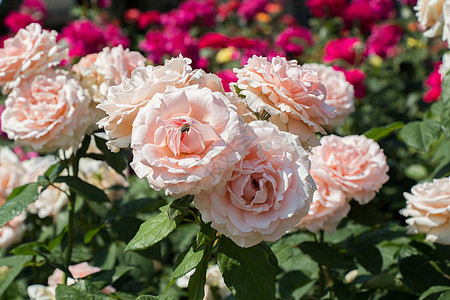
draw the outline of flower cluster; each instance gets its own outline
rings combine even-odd
[[[324,230],[332,234],[339,223],[347,214],[350,210],[349,202],[352,198],[361,204],[365,204],[374,198],[376,193],[389,178],[387,174],[389,169],[382,149],[374,141],[363,136],[352,136],[340,137],[332,135],[322,137],[320,146],[313,148],[310,155],[311,163],[311,174],[317,185],[317,191],[314,196],[310,211],[306,217],[302,219],[298,226],[304,227],[313,232]]]

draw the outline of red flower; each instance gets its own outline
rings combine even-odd
[[[402,34],[402,30],[400,26],[387,24],[382,24],[374,27],[370,36],[368,37],[366,47],[366,55],[375,54],[383,58],[390,56],[394,53],[395,47],[401,39]]]
[[[323,58],[324,62],[333,62],[340,59],[346,61],[351,64],[354,64],[356,59],[357,53],[357,48],[361,43],[358,38],[340,38],[329,41],[325,48],[325,57]]]

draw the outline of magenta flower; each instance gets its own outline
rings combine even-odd
[[[240,6],[237,11],[237,14],[246,21],[248,21],[254,17],[255,17],[257,13],[262,12],[265,10],[265,6],[270,2],[267,0],[243,0]]]
[[[155,30],[151,30],[146,33],[145,38],[139,44],[140,49],[147,53],[147,57],[155,64],[161,63],[163,56],[166,52],[166,46],[168,42],[166,35],[161,31]]]
[[[345,10],[347,6],[347,0],[307,0],[305,4],[310,9],[312,16],[320,18],[326,16],[332,16],[330,17],[339,16],[343,16]]]
[[[107,8],[111,6],[112,0],[97,0],[97,3],[98,7],[103,8]]]
[[[340,38],[329,41],[325,48],[325,56],[323,59],[325,63],[334,62],[337,60],[343,60],[351,64],[354,64],[356,60],[358,50],[357,48],[361,45],[361,41],[358,38],[355,37],[351,38]]]
[[[282,31],[276,39],[275,44],[280,47],[289,54],[294,56],[302,54],[305,47],[312,45],[312,34],[310,30],[304,27],[300,26],[291,26]]]
[[[347,81],[353,85],[355,94],[354,92],[355,97],[359,98],[363,98],[365,95],[366,87],[364,83],[364,78],[365,80],[366,75],[362,70],[354,68],[352,69],[345,69],[338,66],[333,66],[334,69],[343,72],[345,76]]]
[[[364,33],[368,32],[372,27],[376,21],[385,20],[389,18],[393,17],[394,10],[394,6],[392,0],[353,0],[345,10],[344,19],[347,27],[351,27],[354,26],[359,28]]]
[[[441,75],[439,72],[439,68],[441,64],[442,63],[436,63],[434,69],[430,74],[428,78],[425,80],[424,84],[427,88],[427,90],[424,95],[423,97],[423,101],[427,103],[430,103],[435,102],[440,100],[440,97],[442,89],[441,87],[442,79]]]
[[[231,70],[227,69],[223,70],[221,70],[215,74],[221,79],[223,87],[226,93],[231,91],[230,88],[229,84],[233,82],[237,82],[237,78],[235,73]]]
[[[145,29],[150,25],[154,24],[158,24],[160,21],[160,12],[155,10],[151,10],[153,11],[149,11],[141,13],[138,17],[138,21],[137,19],[139,29]]]
[[[400,40],[402,36],[402,30],[400,26],[387,24],[383,24],[381,25],[377,25],[373,27],[371,35],[368,38],[366,44],[366,55],[375,54],[383,58],[393,56],[396,46]]]
[[[106,46],[114,47],[120,45],[126,48],[129,46],[129,39],[121,32],[120,28],[112,24],[108,24],[104,27],[101,27],[95,23],[89,20],[75,20],[62,29],[62,33],[57,37],[60,39],[64,39],[69,46],[69,57],[80,56],[84,56],[91,53],[96,53],[101,51]]]
[[[46,16],[47,12],[47,7],[45,1],[39,0],[24,0],[19,9],[22,12],[27,12],[31,14],[34,13],[40,13],[43,15],[41,16]]]
[[[42,21],[37,19],[32,15],[12,10],[7,16],[6,15],[4,22],[5,24],[11,32],[16,33],[16,32],[32,23],[36,23],[36,22],[42,25]]]
[[[204,48],[209,47],[217,49],[225,48],[229,46],[230,38],[222,33],[210,32],[202,36],[199,41],[199,47],[200,49]]]
[[[211,0],[189,0],[182,2],[178,9],[174,9],[167,13],[161,15],[161,23],[166,29],[177,30],[187,30],[195,23],[206,27],[210,27],[215,25],[215,17],[216,13],[215,2]]]

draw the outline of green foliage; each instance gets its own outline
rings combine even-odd
[[[2,226],[17,216],[31,203],[37,200],[39,194],[38,190],[39,186],[38,183],[30,183],[28,184],[14,188],[14,189],[9,196],[6,203],[0,207],[0,227]]]

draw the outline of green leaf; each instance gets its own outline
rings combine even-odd
[[[2,269],[2,277],[0,281],[0,296],[4,293],[9,286],[19,274],[27,263],[32,260],[33,257],[29,255],[19,255],[13,256],[8,257],[0,258],[0,266],[7,268],[7,271]],[[5,276],[6,271],[7,275]]]
[[[75,288],[71,286],[68,286],[59,284],[56,288],[56,299],[61,300],[85,300],[85,296],[79,291]]]
[[[446,74],[443,79],[442,82],[441,87],[442,85],[441,100],[442,102],[447,105],[450,104],[450,74]]]
[[[312,281],[310,278],[300,271],[298,270],[294,271],[286,272],[283,276],[279,281],[279,289],[281,297],[284,298],[289,299],[295,290],[307,284]]]
[[[89,183],[83,180],[78,177],[66,176],[60,176],[55,179],[55,182],[62,182],[67,184],[71,189],[75,190],[78,194],[82,195],[85,199],[96,202],[109,202],[109,198],[107,196],[104,191]]]
[[[428,259],[422,256],[418,255],[412,255],[405,257],[400,257],[399,262],[399,270],[403,277],[403,282],[412,290],[418,292],[423,292],[432,286],[437,285],[450,285],[450,281],[441,275],[432,265]]]
[[[38,178],[38,183],[42,186],[47,186],[52,183],[54,182],[54,181],[60,174],[65,168],[64,164],[61,162],[57,162],[48,168],[46,172]]]
[[[450,291],[450,286],[432,286],[424,292],[422,293],[419,299],[419,300],[423,300],[427,298],[429,296],[433,294],[440,293],[447,291]]]
[[[206,274],[208,267],[208,262],[211,255],[211,251],[207,251],[201,259],[200,263],[196,267],[195,271],[189,279],[188,288],[188,300],[203,300],[205,295],[204,291],[204,287],[206,283]]]
[[[116,153],[111,152],[107,147],[106,144],[106,140],[103,139],[97,136],[94,136],[97,147],[102,151],[105,157],[105,159],[109,166],[111,166],[117,173],[122,174],[123,170],[125,169],[127,165],[127,161],[125,155],[124,157],[123,151]]]
[[[169,235],[176,228],[178,223],[181,221],[179,217],[178,219],[175,214],[170,219],[168,212],[170,205],[170,203],[161,208],[161,213],[151,218],[143,223],[140,227],[137,233],[134,237],[128,244],[125,249],[125,251],[132,251],[141,250],[145,249],[154,245]]]
[[[172,269],[173,271],[171,275],[171,281],[184,275],[197,266],[201,261],[204,254],[204,247],[198,248],[195,246],[195,242],[191,247],[178,256],[176,261]]]
[[[189,206],[192,201],[193,201],[194,197],[191,195],[187,195],[175,200],[171,203],[169,208],[168,210],[168,214],[170,219],[181,218],[188,212]]]
[[[333,268],[341,268],[347,266],[344,260],[340,254],[339,251],[323,243],[311,242],[302,242],[299,246],[303,253],[308,254],[315,261],[319,264],[327,266]]]
[[[439,138],[439,134],[441,130],[438,122],[429,118],[428,120],[418,121],[412,122],[405,125],[401,130],[399,134],[400,138],[409,146],[423,151],[428,151],[430,146],[431,142]]]
[[[352,253],[356,258],[357,261],[368,271],[373,274],[377,274],[381,272],[383,264],[382,256],[379,250],[373,246],[366,245],[355,248]]]
[[[368,280],[368,281],[363,284],[362,289],[382,290],[386,290],[399,291],[408,293],[411,292],[400,280],[396,278],[392,275],[387,273],[380,273],[376,275],[375,275]]]
[[[39,195],[38,189],[39,187],[38,183],[31,183],[14,188],[8,198],[7,202],[0,207],[0,227],[2,226],[17,216],[31,203],[37,200]]]
[[[242,248],[238,246],[230,239],[223,236],[219,241],[219,245],[217,250],[218,254],[218,264],[224,278],[226,284],[237,299],[253,300],[270,300],[275,299],[275,277],[277,269],[273,264],[272,258],[275,254],[268,252],[266,247],[258,245],[248,248]]]
[[[105,226],[103,223],[102,225],[96,228],[89,230],[84,237],[84,243],[87,244],[91,241],[94,236]]]
[[[383,215],[373,204],[369,203],[364,205],[360,205],[357,201],[350,201],[351,209],[348,215],[350,219],[351,219],[360,224],[368,226],[374,226],[383,223],[384,221]]]
[[[405,125],[404,124],[403,122],[395,122],[385,126],[369,129],[371,130],[366,131],[363,135],[374,140],[376,142],[377,142],[381,139],[387,136],[393,131],[401,128]]]
[[[444,293],[440,295],[440,297],[436,300],[450,300],[450,292],[444,292]]]
[[[216,236],[217,231],[211,227],[211,223],[207,223],[202,225],[199,232],[198,232],[196,240],[197,244],[198,248],[199,247],[208,243],[217,237]]]

